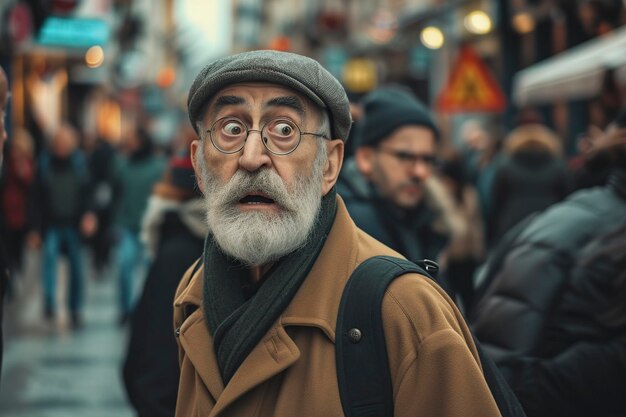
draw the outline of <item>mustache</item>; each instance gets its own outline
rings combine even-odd
[[[228,183],[224,184],[218,192],[213,195],[220,201],[215,201],[216,204],[225,205],[234,205],[247,195],[253,193],[261,193],[272,199],[278,205],[287,210],[293,210],[289,197],[289,190],[278,174],[269,169],[264,169],[259,171],[251,172],[241,170],[237,171]]]

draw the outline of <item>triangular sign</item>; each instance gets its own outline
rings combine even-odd
[[[493,77],[486,66],[473,49],[464,45],[461,49],[446,86],[438,98],[437,107],[439,111],[451,113],[460,112],[502,112],[506,106],[506,99],[497,82]]]

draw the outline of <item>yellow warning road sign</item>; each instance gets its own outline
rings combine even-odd
[[[497,82],[479,56],[469,46],[465,46],[461,49],[446,86],[437,100],[438,111],[452,113],[459,112],[502,112],[506,106],[506,99]]]

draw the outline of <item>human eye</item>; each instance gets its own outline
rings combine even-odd
[[[267,128],[269,134],[275,138],[279,138],[284,139],[291,138],[295,135],[296,129],[295,125],[291,122],[286,120],[275,120],[277,121],[270,122]]]
[[[234,119],[226,119],[228,120],[223,120],[220,124],[219,130],[221,134],[230,137],[238,137],[243,135],[246,131],[245,127],[241,121]]]

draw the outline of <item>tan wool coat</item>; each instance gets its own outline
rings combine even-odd
[[[183,278],[176,293],[174,322],[180,351],[180,382],[176,417],[343,417],[338,389],[334,349],[336,317],[344,285],[358,264],[375,255],[399,255],[358,229],[350,218],[342,201],[338,198],[337,215],[330,234],[316,262],[292,301],[272,327],[244,361],[227,386],[223,385],[213,348],[212,338],[207,329],[202,304],[203,268],[191,276],[191,268]],[[428,278],[415,274],[407,274],[393,281],[384,297],[382,309],[394,398],[395,417],[494,417],[500,414],[483,376],[477,353],[467,326],[458,310],[441,289]],[[185,306],[197,309],[185,318]]]

